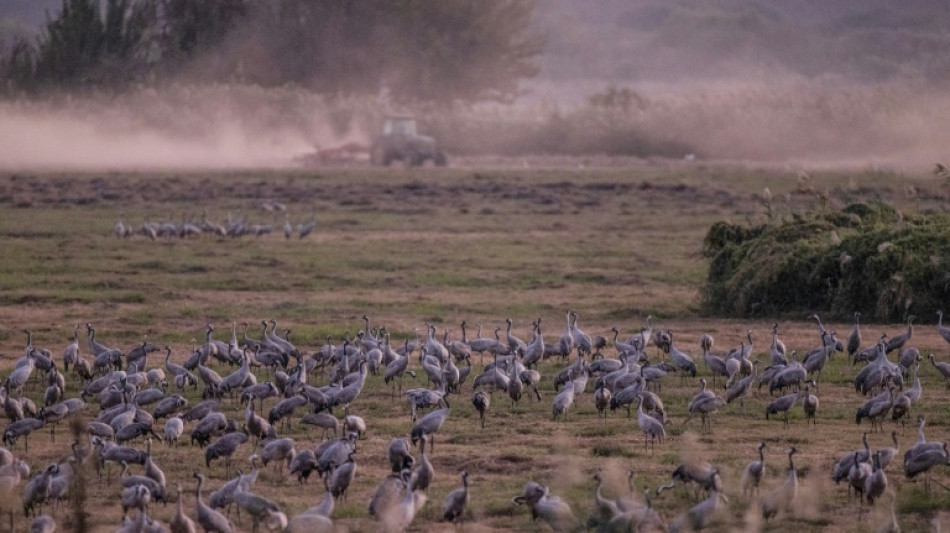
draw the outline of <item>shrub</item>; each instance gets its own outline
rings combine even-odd
[[[746,227],[719,221],[707,231],[703,253],[711,261],[703,294],[705,310],[714,315],[736,317],[768,316],[817,312],[839,318],[850,317],[853,312],[860,311],[869,319],[885,322],[903,321],[907,315],[930,316],[946,302],[950,293],[950,216],[945,214],[905,215],[884,204],[851,204],[841,211],[832,213],[818,212],[794,216],[789,220]]]

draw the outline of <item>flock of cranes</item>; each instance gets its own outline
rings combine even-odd
[[[160,222],[153,222],[147,214],[141,225],[136,226],[125,222],[120,218],[114,226],[113,233],[118,239],[139,236],[154,240],[163,239],[186,238],[204,235],[235,238],[247,236],[258,237],[282,232],[285,239],[297,238],[302,239],[310,235],[316,227],[315,214],[296,224],[292,224],[289,215],[285,215],[283,224],[261,223],[253,222],[242,216],[236,216],[229,213],[225,223],[219,223],[205,214],[198,221],[183,217],[178,223],[170,217]]]
[[[636,409],[636,425],[647,457],[698,418],[700,433],[714,433],[717,413],[733,402],[760,404],[766,419],[780,415],[785,429],[799,404],[806,424],[817,424],[820,416],[821,373],[836,352],[844,352],[854,371],[855,394],[867,399],[855,408],[856,424],[868,419],[870,433],[884,432],[885,419],[905,425],[925,396],[920,377],[921,353],[911,345],[913,316],[904,332],[863,346],[858,313],[850,336],[842,341],[818,320],[817,347],[799,354],[787,349],[773,326],[765,363],[758,359],[751,329],[738,347],[717,353],[712,335],[700,336],[698,365],[671,330],[655,330],[651,324],[623,340],[615,327],[612,340],[582,331],[577,313],[567,311],[561,336],[545,338],[541,317],[533,323],[530,340],[517,338],[510,318],[491,335],[468,338],[464,320],[458,342],[426,322],[425,335],[408,337],[394,347],[386,327],[372,328],[367,315],[357,336],[307,352],[297,347],[273,319],[260,322],[260,328],[231,324],[229,341],[216,340],[212,323],[184,361],[172,361],[173,348],[150,344],[146,338],[125,352],[100,341],[92,324],[85,324],[85,343],[78,324],[60,356],[34,345],[33,333],[26,330],[26,348],[2,382],[0,404],[8,421],[0,450],[0,507],[16,530],[11,495],[18,494],[34,531],[55,531],[57,503],[74,498],[79,468],[93,472],[98,483],[110,483],[112,468],[121,468],[114,494],[123,514],[118,531],[237,531],[242,529],[278,531],[334,531],[334,505],[344,500],[366,464],[387,464],[389,475],[380,479],[366,510],[383,531],[407,530],[426,503],[437,472],[431,458],[438,454],[436,440],[462,408],[475,411],[480,429],[489,424],[492,410],[509,409],[514,416],[528,412],[519,402],[550,402],[550,417],[557,426],[568,425],[579,416],[578,404],[589,401],[606,425],[610,411]],[[631,470],[627,494],[605,497],[602,476],[594,474],[594,510],[587,522],[577,519],[572,503],[553,494],[550,488],[530,479],[513,501],[555,531],[572,531],[586,525],[599,531],[700,530],[727,519],[728,495],[741,493],[765,520],[794,513],[800,475],[794,460],[803,444],[784,447],[788,463],[784,481],[766,491],[767,443],[761,442],[734,488],[724,483],[721,466],[686,461],[671,472],[671,483],[639,493]],[[872,450],[864,432],[863,447],[841,453],[828,475],[869,505],[888,499],[893,510],[882,531],[898,531],[888,477],[922,478],[929,491],[932,470],[950,461],[947,442],[925,439],[925,417],[916,410],[917,441],[901,453],[896,429],[889,434],[894,446]],[[392,435],[385,457],[370,457],[359,443],[376,421],[362,417],[372,399],[362,394],[369,379],[392,389],[379,396],[389,401],[397,394],[406,399],[410,429],[403,435]],[[292,516],[254,487],[262,470],[303,485],[316,473],[325,494],[314,506]],[[477,499],[469,495],[469,470],[459,468],[460,484],[443,498],[440,517],[456,525],[476,515]],[[663,384],[669,373],[679,373],[686,388],[698,376],[699,389],[682,409],[670,414],[663,401]],[[653,506],[653,499],[679,484],[695,485],[694,503],[669,519]],[[170,480],[152,451],[159,441],[189,458],[191,476]],[[37,463],[28,446],[31,434],[49,427],[51,445],[63,458],[46,465]],[[81,436],[55,443],[56,425],[80,420]],[[938,362],[932,353],[927,357],[950,390],[950,364]],[[176,507],[165,523],[157,517],[152,504],[173,502]],[[211,469],[223,469],[226,482],[207,493]],[[950,343],[950,332],[939,313],[938,334]],[[425,384],[402,390],[405,374]],[[182,497],[194,488],[194,505]]]

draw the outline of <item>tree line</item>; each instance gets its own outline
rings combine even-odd
[[[535,61],[545,45],[543,37],[532,28],[534,0],[107,0],[63,0],[61,11],[50,15],[39,37],[5,42],[0,50],[0,78],[4,92],[30,95],[64,91],[119,91],[135,85],[151,85],[184,80],[192,82],[237,82],[271,86],[298,85],[327,95],[364,95],[385,94],[397,100],[446,103],[454,101],[509,100],[517,96],[518,82],[539,72]]]

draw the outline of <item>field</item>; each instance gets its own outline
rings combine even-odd
[[[816,323],[802,316],[740,321],[702,317],[699,293],[706,271],[700,252],[706,229],[716,220],[766,220],[765,196],[771,196],[772,216],[783,217],[807,209],[834,209],[846,202],[881,198],[905,210],[945,209],[945,185],[930,176],[867,171],[813,173],[678,163],[645,163],[629,168],[581,168],[319,169],[292,171],[173,173],[6,174],[0,177],[0,372],[5,377],[25,351],[25,329],[32,329],[34,346],[50,349],[58,360],[76,324],[94,323],[99,341],[127,351],[142,340],[173,347],[173,361],[184,361],[210,321],[219,340],[228,341],[232,324],[251,323],[250,337],[260,337],[260,320],[274,319],[308,355],[363,329],[363,314],[389,331],[396,347],[431,322],[458,340],[460,321],[482,325],[485,337],[511,317],[518,337],[530,338],[531,322],[541,317],[545,341],[554,343],[563,331],[565,311],[575,310],[586,333],[608,336],[613,326],[625,337],[640,330],[652,314],[654,328],[674,331],[677,346],[700,361],[699,335],[714,335],[717,351],[737,347],[751,328],[756,358],[766,363],[773,322],[785,344],[802,354],[820,344]],[[552,421],[553,377],[564,364],[554,359],[542,362],[541,402],[527,395],[513,408],[505,393],[495,393],[484,430],[471,404],[471,381],[484,363],[474,355],[472,372],[429,454],[437,474],[426,503],[411,525],[414,531],[453,530],[440,520],[443,496],[458,486],[461,469],[469,470],[471,498],[465,531],[537,530],[526,509],[510,502],[528,481],[538,481],[569,502],[582,524],[593,510],[593,474],[603,472],[608,495],[625,491],[626,471],[634,470],[637,490],[664,485],[679,462],[704,460],[720,467],[729,500],[713,531],[874,531],[890,514],[889,496],[869,508],[830,481],[832,465],[845,452],[859,448],[868,424],[854,425],[854,410],[864,401],[851,385],[856,370],[839,353],[820,376],[818,425],[807,428],[800,407],[794,409],[788,428],[763,416],[769,395],[764,389],[750,395],[744,416],[733,403],[712,416],[712,433],[702,434],[698,418],[685,425],[686,407],[708,370],[682,384],[675,374],[665,378],[661,394],[671,421],[668,441],[646,450],[635,419],[618,410],[599,420],[592,399],[592,381],[563,420]],[[346,500],[337,504],[333,517],[339,531],[374,531],[378,527],[365,511],[373,490],[389,471],[385,450],[394,437],[407,436],[412,426],[405,399],[393,399],[381,376],[371,376],[349,411],[366,419],[369,429],[355,456],[359,471]],[[738,477],[760,441],[767,442],[765,493],[784,482],[787,446],[797,447],[796,464],[804,473],[794,513],[763,524],[755,502],[742,495]],[[930,492],[920,482],[907,482],[896,463],[887,470],[902,530],[920,531],[950,505],[947,468],[935,468]],[[115,238],[116,221],[140,227],[144,219],[178,222],[206,218],[223,224],[229,217],[272,227],[271,233],[255,237]],[[220,460],[205,468],[201,449],[154,444],[152,453],[170,481],[184,485],[186,511],[194,518],[195,468],[209,477],[203,497],[227,480]],[[315,475],[305,486],[268,466],[252,489],[276,502],[289,517],[319,502],[324,490]],[[947,439],[949,395],[943,377],[925,359],[919,370],[925,394],[912,413],[926,415],[928,440]],[[117,468],[111,467],[111,481],[89,472],[86,508],[92,531],[115,531],[121,516]],[[69,452],[63,426],[52,444],[44,430],[32,435],[25,455],[22,439],[14,446],[36,472]],[[946,361],[947,345],[936,333],[935,316],[921,316],[909,343]],[[653,506],[671,521],[697,502],[682,487],[653,498]],[[890,445],[889,432],[896,428],[902,451],[916,440],[915,425],[895,426],[887,420],[884,434],[868,435],[872,447]],[[284,433],[296,439],[298,451],[320,443],[321,433],[295,424]],[[907,328],[900,324],[866,324],[862,328],[865,347],[883,333],[894,336]],[[285,239],[281,227],[312,219],[317,223],[308,237]],[[62,529],[72,532],[75,523],[66,507],[54,511]],[[849,323],[827,319],[826,326],[845,338],[852,328]],[[151,516],[167,522],[175,508],[152,504]],[[243,421],[243,406],[224,400],[227,416]],[[419,378],[406,380],[406,388],[427,386],[416,357],[412,359]],[[236,465],[249,469],[250,442],[238,451]],[[67,396],[79,393],[79,377],[67,375]],[[25,390],[39,404],[46,381]],[[281,201],[287,211],[267,211],[261,205]],[[99,409],[91,403],[80,419],[93,418]],[[183,393],[192,405],[201,399],[190,389]],[[17,530],[26,530],[22,512],[16,511]],[[223,376],[233,371],[220,363],[214,368]],[[157,354],[149,358],[149,368],[163,363]],[[310,384],[325,385],[326,376],[316,375]],[[655,363],[661,357],[653,346],[647,352]],[[238,529],[251,530],[246,516]],[[19,503],[5,499],[4,510]]]

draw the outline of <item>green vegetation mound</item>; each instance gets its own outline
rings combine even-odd
[[[732,317],[755,317],[816,312],[845,319],[858,310],[868,319],[884,322],[902,322],[909,313],[928,318],[950,300],[950,216],[945,214],[905,215],[884,204],[853,204],[838,212],[795,215],[789,220],[746,226],[720,222],[713,225],[706,235],[703,253],[711,261],[703,296],[705,310],[714,315]]]

